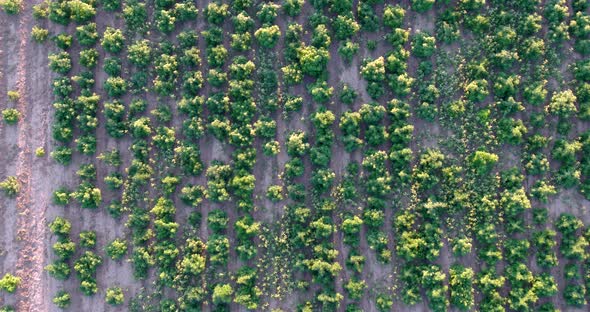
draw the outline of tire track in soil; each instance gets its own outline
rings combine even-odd
[[[18,37],[17,74],[16,88],[21,96],[17,103],[17,108],[21,114],[18,126],[19,131],[17,140],[18,152],[16,175],[21,187],[17,200],[17,209],[18,213],[17,222],[17,240],[20,245],[16,267],[16,275],[22,279],[17,294],[17,311],[33,312],[38,311],[48,311],[43,299],[45,292],[42,286],[42,281],[44,257],[44,224],[43,220],[46,204],[46,196],[40,196],[38,204],[32,198],[31,171],[32,162],[31,141],[32,134],[31,123],[32,108],[27,103],[28,94],[27,85],[27,62],[31,61],[27,56],[30,34],[31,16],[30,12],[31,2],[25,1],[19,17]]]

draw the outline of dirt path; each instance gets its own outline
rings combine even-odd
[[[32,114],[33,108],[29,101],[30,94],[28,89],[30,60],[30,40],[31,14],[21,14],[19,17],[17,67],[16,75],[17,79],[16,88],[21,96],[17,103],[17,108],[21,114],[21,118],[18,124],[18,134],[17,141],[18,151],[16,175],[21,185],[21,190],[17,198],[17,209],[18,215],[17,222],[17,239],[20,243],[16,268],[16,273],[22,281],[17,294],[17,311],[47,311],[44,287],[41,287],[42,281],[44,258],[44,212],[47,206],[47,195],[41,194],[32,198],[32,176],[31,172],[33,140],[32,133]],[[23,5],[23,12],[29,12],[32,3],[27,1]]]
[[[6,273],[14,273],[14,266],[16,262],[16,252],[14,252],[16,230],[14,225],[14,221],[16,213],[15,199],[2,196],[0,198],[0,276]],[[16,19],[4,18],[3,15],[0,19],[0,49],[0,109],[2,110],[14,104],[9,102],[6,93],[11,89],[15,82],[12,80],[14,67],[9,62],[8,57],[15,49],[12,43],[16,40],[9,30],[16,23]],[[0,122],[0,140],[2,148],[2,153],[0,153],[0,161],[3,165],[0,168],[0,180],[15,175],[16,143],[16,126],[7,126],[4,122]],[[14,295],[6,295],[2,294],[0,297],[0,305],[13,305],[15,300]]]

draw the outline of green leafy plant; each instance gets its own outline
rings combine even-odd
[[[9,293],[14,293],[21,282],[20,278],[9,273],[6,273],[0,280],[0,289]]]
[[[82,247],[89,248],[94,248],[96,245],[97,236],[95,231],[83,231],[79,233],[80,240],[80,244]]]
[[[213,303],[218,304],[216,305],[223,304],[227,304],[231,302],[231,297],[233,293],[233,288],[228,284],[219,284],[221,285],[216,285],[213,290]]]
[[[3,180],[0,184],[0,189],[9,197],[15,197],[19,192],[21,187],[20,184],[15,176],[10,176]]]
[[[1,1],[0,2],[0,6],[6,13],[10,15],[14,15],[19,14],[22,8],[22,0],[3,0]]]
[[[124,46],[124,42],[125,38],[122,31],[120,29],[116,29],[108,26],[103,34],[103,38],[101,42],[102,47],[108,52],[115,54],[120,52]]]
[[[109,304],[115,306],[123,304],[124,300],[124,295],[123,290],[119,287],[111,287],[106,290],[105,301]]]
[[[69,307],[71,303],[71,295],[67,292],[64,290],[59,290],[53,298],[52,301],[56,306],[62,309],[65,309]]]
[[[281,201],[283,199],[283,195],[282,194],[283,190],[282,186],[278,185],[272,185],[268,188],[266,196],[272,201],[275,202]]]
[[[7,124],[11,125],[16,124],[19,120],[21,116],[20,112],[17,109],[11,108],[7,109],[4,109],[2,112],[3,119]]]
[[[48,30],[37,25],[34,25],[31,31],[31,38],[38,43],[42,43],[46,41],[49,35],[49,31]]]

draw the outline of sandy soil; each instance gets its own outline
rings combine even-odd
[[[6,18],[3,16],[0,20],[0,41],[4,43],[0,47],[0,109],[4,109],[10,107],[15,107],[14,103],[9,103],[6,93],[7,91],[16,89],[16,70],[15,57],[10,60],[8,56],[16,56],[18,49],[18,39],[15,35],[18,23],[18,18]],[[18,215],[16,205],[16,200],[0,196],[0,275],[9,272],[16,274],[14,270],[18,256],[16,232],[16,222]],[[0,168],[0,179],[16,175],[16,162],[18,155],[17,139],[18,127],[5,125],[1,122],[0,129],[0,139],[2,143],[2,153],[0,153],[0,161],[3,165]],[[17,300],[16,295],[5,295],[3,292],[0,296],[0,304],[14,304]]]
[[[3,129],[3,139],[6,143],[3,147],[11,147],[6,161],[12,165],[7,166],[6,175],[15,175],[21,185],[21,190],[15,201],[9,202],[3,213],[3,219],[6,239],[3,243],[4,255],[2,271],[12,272],[21,278],[22,282],[14,297],[5,299],[9,303],[13,302],[19,311],[47,311],[46,288],[42,287],[43,269],[45,258],[45,228],[44,217],[47,206],[47,195],[52,184],[41,170],[32,170],[35,159],[31,151],[38,146],[43,146],[46,132],[42,127],[46,123],[43,112],[44,100],[50,98],[42,91],[48,89],[48,71],[38,71],[45,59],[45,54],[30,48],[29,32],[32,24],[30,15],[20,15],[16,17],[2,18],[4,24],[1,29],[5,51],[1,55],[4,87],[8,90],[17,90],[21,96],[14,107],[22,114],[16,129]],[[29,9],[32,3],[28,2],[24,6],[25,11]],[[40,124],[39,129],[32,129],[35,124]]]

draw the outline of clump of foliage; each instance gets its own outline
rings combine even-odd
[[[89,248],[94,248],[96,244],[96,241],[97,237],[96,232],[92,231],[83,231],[79,233],[80,240],[80,244],[82,247]]]
[[[14,15],[19,14],[22,8],[22,0],[3,0],[1,1],[0,2],[0,6],[7,14],[12,15]]]
[[[0,184],[0,189],[9,197],[14,197],[19,193],[20,189],[20,184],[15,176],[10,176],[3,180]]]
[[[2,112],[3,119],[7,124],[12,125],[17,123],[20,118],[21,114],[18,110],[13,108],[8,108],[10,109],[4,109]]]
[[[9,293],[14,293],[21,282],[20,278],[9,273],[6,273],[0,280],[0,289]]]
[[[111,287],[106,290],[105,299],[105,301],[109,304],[115,306],[123,304],[124,300],[124,295],[123,290],[119,287]]]
[[[120,29],[116,29],[108,26],[103,34],[103,38],[101,42],[102,47],[108,52],[115,54],[120,52],[124,47],[124,42],[125,38],[122,31]]]
[[[42,43],[46,41],[49,35],[49,31],[48,30],[37,25],[34,25],[31,31],[31,35],[32,39],[38,43]]]
[[[59,290],[53,298],[52,301],[56,306],[62,309],[65,309],[69,307],[71,303],[71,295],[67,292],[64,290]]]

